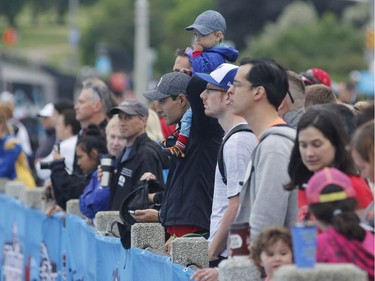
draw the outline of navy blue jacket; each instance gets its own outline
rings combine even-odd
[[[200,98],[200,94],[205,88],[207,83],[202,80],[197,76],[193,76],[187,90],[187,94],[192,108],[192,121],[189,144],[185,158],[171,158],[170,163],[170,169],[160,214],[161,221],[164,226],[185,225],[190,225],[199,227],[206,230],[209,230],[214,184],[214,179],[218,150],[222,141],[223,131],[217,120],[206,116],[204,112],[203,102]]]
[[[219,45],[209,49],[202,51],[204,52],[199,52],[195,51],[189,55],[193,70],[194,73],[210,73],[223,63],[227,62],[234,62],[237,60],[239,53],[236,49],[223,45]]]

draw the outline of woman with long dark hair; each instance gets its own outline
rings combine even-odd
[[[285,187],[288,191],[298,187],[298,200],[299,210],[297,218],[299,221],[309,219],[310,215],[307,211],[307,204],[305,194],[305,190],[306,184],[313,174],[327,167],[335,167],[350,177],[350,179],[356,191],[358,203],[358,209],[363,210],[374,200],[367,182],[360,178],[348,148],[349,140],[343,123],[338,115],[319,106],[312,106],[300,119],[297,129],[297,137],[292,152],[288,168],[288,172],[290,177],[290,181]]]

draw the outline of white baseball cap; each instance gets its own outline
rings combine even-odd
[[[54,112],[54,105],[51,103],[46,104],[38,113],[38,116],[41,117],[52,117]]]

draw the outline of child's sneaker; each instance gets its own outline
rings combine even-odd
[[[160,146],[164,149],[167,147],[166,143],[167,139],[165,139],[163,140],[158,142]]]

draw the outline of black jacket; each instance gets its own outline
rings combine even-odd
[[[206,116],[204,112],[203,102],[200,98],[200,93],[206,88],[206,83],[194,75],[187,89],[187,93],[192,109],[192,120],[189,143],[187,149],[185,158],[171,158],[170,163],[170,169],[160,215],[161,220],[164,226],[185,225],[190,225],[197,226],[206,230],[209,230],[214,184],[215,169],[216,165],[218,150],[222,141],[223,131],[217,120]]]
[[[151,172],[159,179],[163,179],[163,169],[168,169],[168,159],[162,152],[158,144],[151,140],[146,133],[138,137],[132,147],[132,150],[127,160],[117,164],[118,168],[112,181],[111,185],[110,206],[110,210],[119,210],[121,203],[127,194],[129,194],[137,185],[137,183],[145,172]],[[121,162],[122,155],[125,153],[126,147],[119,159]]]
[[[51,163],[51,179],[54,196],[56,202],[61,208],[66,209],[66,202],[71,199],[78,199],[81,194],[82,194],[84,189],[89,182],[91,178],[92,173],[85,175],[73,173],[72,176],[68,174],[65,169],[65,165],[64,161],[56,160]]]

